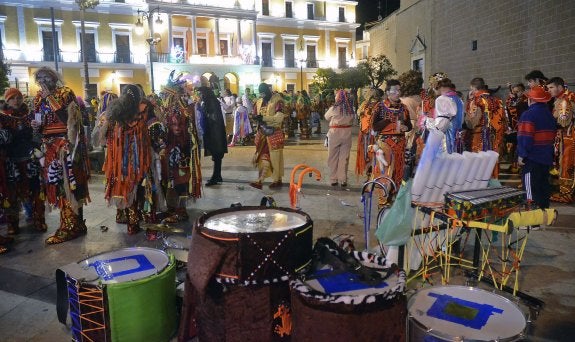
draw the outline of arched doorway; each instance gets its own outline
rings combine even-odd
[[[200,79],[201,85],[204,86],[209,87],[215,90],[220,90],[220,83],[219,85],[220,80],[219,79],[214,73],[210,72],[203,73]]]
[[[240,95],[239,94],[239,80],[238,76],[234,73],[229,72],[224,75],[224,88],[226,89],[230,89],[231,93]]]

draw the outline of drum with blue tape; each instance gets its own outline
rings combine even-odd
[[[71,321],[72,339],[76,341],[168,341],[176,330],[176,298],[175,259],[159,249],[140,247],[122,249],[97,255],[84,260],[61,267],[57,272],[59,297],[67,294]],[[61,298],[59,298],[58,314],[60,321],[65,320],[66,314],[62,315]],[[67,288],[63,289],[62,282]]]
[[[515,341],[523,339],[527,321],[524,314],[517,305],[508,299],[497,294],[476,288],[460,286],[438,286],[420,290],[412,296],[408,303],[408,333],[409,341],[423,341],[427,342],[444,341]]]

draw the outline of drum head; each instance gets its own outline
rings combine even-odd
[[[524,315],[517,306],[506,298],[490,292],[475,288],[460,286],[439,286],[420,290],[408,301],[408,309],[410,320],[414,320],[425,328],[427,334],[436,337],[447,340],[462,340],[495,341],[514,340],[520,337],[526,327],[526,320]]]
[[[170,259],[166,253],[157,249],[142,247],[136,247],[132,248],[126,248],[97,255],[79,262],[78,265],[84,270],[92,274],[94,279],[101,283],[106,284],[128,282],[148,277],[159,273],[168,266]],[[74,273],[69,276],[75,277]]]
[[[307,216],[294,212],[284,211],[280,209],[263,209],[230,211],[214,215],[205,220],[204,227],[211,230],[232,233],[248,233],[271,232],[277,232],[289,230],[304,226],[307,222]]]

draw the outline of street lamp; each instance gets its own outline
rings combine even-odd
[[[154,82],[153,59],[154,48],[161,40],[161,38],[154,38],[153,19],[154,12],[157,16],[155,23],[158,25],[162,25],[163,22],[160,16],[160,9],[158,5],[157,7],[153,8],[148,11],[138,9],[137,12],[138,17],[135,26],[135,30],[138,35],[143,34],[143,21],[146,20],[148,21],[149,36],[146,40],[149,46],[150,75],[151,90],[153,94],[155,91]]]
[[[89,93],[88,95],[89,81],[89,73],[87,56],[86,45],[85,19],[85,9],[93,9],[99,4],[99,0],[75,0],[79,7],[81,11],[81,55],[83,63],[84,71],[84,101],[88,101]]]

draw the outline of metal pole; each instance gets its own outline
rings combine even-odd
[[[85,20],[85,8],[81,8],[81,54],[83,63],[84,71],[84,101],[88,101],[89,81],[89,73],[87,56],[86,51],[86,43]]]
[[[155,93],[154,78],[153,62],[154,44],[154,39],[153,16],[153,12],[157,9],[155,8],[154,8],[148,12],[147,21],[148,19],[148,27],[150,36],[147,41],[148,41],[149,45],[150,70],[150,75],[151,89],[152,93]]]
[[[150,67],[150,71],[151,85],[151,89],[152,93],[155,93],[154,80],[153,60],[152,56],[153,52],[153,38],[150,38],[148,41],[149,45],[149,49]]]
[[[304,89],[303,86],[303,60],[300,60],[300,87],[301,87],[300,91]]]
[[[54,12],[54,8],[50,7],[52,31],[53,45],[53,52],[56,72],[60,71],[59,70],[58,61],[59,51],[58,42],[58,38],[56,35],[55,23]]]

